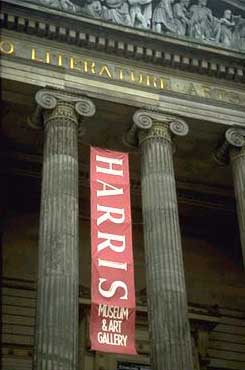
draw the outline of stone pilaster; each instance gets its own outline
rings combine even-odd
[[[34,370],[78,370],[78,335],[79,325],[78,321],[79,297],[79,230],[78,207],[79,203],[78,184],[78,134],[80,117],[93,115],[95,111],[93,103],[88,99],[50,90],[40,90],[36,95],[37,108],[31,122],[41,122],[44,129],[44,149],[40,224],[39,247],[39,266],[37,290],[37,308],[34,365]]]
[[[180,119],[152,112],[139,111],[134,114],[134,125],[127,135],[127,141],[132,144],[139,144],[141,152],[141,175],[142,197],[144,229],[145,255],[149,322],[152,348],[152,370],[192,370],[192,348],[189,322],[182,252],[175,179],[173,164],[172,135],[186,135],[189,127]]]
[[[230,162],[232,167],[233,179],[235,193],[237,213],[239,223],[240,233],[240,239],[242,248],[243,260],[243,265],[245,269],[245,129],[237,128],[231,128],[226,131],[226,141],[229,145],[229,152]]]

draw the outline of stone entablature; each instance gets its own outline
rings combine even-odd
[[[2,4],[2,12],[0,20],[1,28],[28,35],[35,36],[47,40],[47,47],[51,41],[71,46],[76,46],[86,49],[112,55],[116,57],[125,57],[129,60],[134,60],[183,71],[229,80],[243,83],[245,79],[245,53],[237,49],[225,49],[211,43],[202,43],[198,40],[182,37],[177,37],[172,34],[164,34],[149,32],[143,29],[128,27],[101,20],[102,19],[81,16],[25,1],[4,0]]]
[[[142,29],[161,34],[166,34],[180,37],[184,37],[204,43],[212,44],[230,48],[245,50],[245,19],[241,13],[241,9],[232,10],[227,3],[221,11],[217,12],[217,6],[214,1],[202,0],[162,0],[158,1],[152,0],[29,0],[28,2],[39,4],[43,6],[60,10],[64,12],[104,20],[104,21],[135,28]]]
[[[64,69],[72,73],[77,73],[82,77],[95,78],[101,81],[106,81],[109,83],[122,83],[130,87],[143,88],[156,92],[164,93],[163,92],[176,94],[183,97],[187,96],[196,98],[207,99],[211,102],[227,103],[245,108],[245,91],[229,87],[219,86],[215,83],[196,81],[192,78],[187,79],[185,76],[171,76],[166,72],[157,69],[150,71],[146,68],[140,68],[129,63],[119,63],[114,61],[110,56],[107,60],[92,56],[87,53],[70,52],[64,49],[58,49],[52,46],[52,42],[46,47],[41,43],[27,41],[13,37],[5,37],[4,32],[0,39],[0,56],[6,56],[14,61],[16,57],[20,61],[27,61],[34,63],[42,64],[46,67],[53,66]]]

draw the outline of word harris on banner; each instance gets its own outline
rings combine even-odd
[[[72,54],[66,51],[27,42],[20,40],[14,40],[3,37],[0,40],[0,54],[4,56],[21,58],[29,60],[34,63],[45,65],[47,67],[50,65],[77,73],[83,77],[88,77],[97,78],[109,82],[118,82],[137,87],[146,88],[161,94],[163,92],[168,92],[209,99],[217,101],[245,106],[245,94],[240,91],[229,89],[225,89],[219,85],[201,82],[179,77],[169,76],[169,74],[152,71],[145,69],[133,67],[130,65],[121,64],[103,60],[90,56],[78,54]]]
[[[128,154],[110,151],[91,147],[90,170],[91,205],[91,241],[92,279],[90,334],[91,348],[98,351],[131,354],[136,354],[135,345],[135,298],[134,275],[132,244],[132,235]]]

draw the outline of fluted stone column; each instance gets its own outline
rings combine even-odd
[[[226,141],[229,146],[229,153],[230,161],[232,168],[234,186],[236,202],[237,213],[240,231],[240,239],[242,248],[243,260],[243,265],[245,269],[245,129],[231,128],[226,131]]]
[[[79,203],[78,186],[78,133],[80,117],[93,115],[95,111],[94,105],[90,100],[50,90],[40,90],[36,95],[37,108],[32,121],[41,121],[44,128],[44,145],[42,187],[39,244],[39,266],[37,290],[37,308],[34,365],[34,370],[78,370],[78,336],[79,324],[78,320],[79,296],[79,244],[78,233],[79,229],[78,208]]]
[[[128,142],[134,143],[134,137],[138,138],[141,154],[141,178],[143,213],[146,274],[149,323],[152,348],[152,370],[192,370],[192,350],[189,322],[182,252],[175,179],[173,164],[173,153],[172,138],[173,134],[185,136],[188,132],[188,127],[182,120],[152,112],[138,111],[134,116],[134,125],[127,136]]]

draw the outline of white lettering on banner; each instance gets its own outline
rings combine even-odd
[[[100,304],[99,307],[98,313],[100,317],[107,318],[120,320],[124,320],[124,319],[128,320],[129,316],[129,312],[128,308],[121,307],[115,306],[111,306]]]
[[[118,333],[121,333],[121,327],[122,321],[118,320],[120,321],[116,320],[110,320],[108,326],[108,331],[111,332],[116,333],[114,332]]]
[[[99,343],[103,344],[107,344],[117,346],[127,346],[127,341],[128,337],[127,335],[113,334],[114,333],[99,332],[97,338]]]
[[[122,208],[116,208],[99,205],[97,205],[97,211],[105,212],[97,219],[97,223],[98,227],[100,225],[107,220],[112,222],[113,223],[118,224],[122,224],[125,220],[125,210]],[[118,215],[121,217],[113,217],[112,214]]]
[[[109,268],[119,269],[127,271],[127,263],[116,262],[105,260],[103,260],[99,258],[98,261],[98,266],[101,267],[111,267]]]
[[[123,188],[118,188],[110,184],[108,184],[101,180],[97,180],[97,183],[99,183],[103,185],[103,190],[97,190],[97,197],[106,196],[123,195]],[[111,189],[112,190],[107,189],[107,187]]]
[[[97,148],[91,148],[91,174],[92,178],[91,195],[92,224],[91,228],[92,250],[92,296],[91,319],[91,345],[92,349],[118,353],[135,354],[135,298],[133,265],[130,202],[128,156],[124,153],[112,152]]]
[[[126,284],[124,282],[120,281],[114,281],[111,285],[109,289],[107,290],[102,289],[101,285],[106,282],[106,279],[102,278],[99,278],[99,284],[98,288],[100,293],[103,297],[109,298],[113,297],[119,287],[125,290],[125,295],[120,297],[121,300],[127,300],[128,298],[128,288]]]
[[[123,161],[121,159],[104,157],[99,155],[96,155],[96,161],[99,162],[103,162],[107,164],[109,164],[109,168],[107,167],[102,167],[96,166],[96,172],[104,173],[106,174],[118,176],[123,176],[123,170],[121,169],[113,169],[113,164],[114,166],[118,165],[121,166],[123,165]]]
[[[124,251],[126,246],[125,244],[126,240],[125,239],[125,235],[118,235],[103,233],[99,231],[97,235],[97,238],[100,239],[105,239],[104,241],[99,244],[98,244],[97,248],[98,252],[99,252],[108,247],[113,251],[119,253],[123,252]],[[111,243],[112,241],[121,243],[121,245],[116,245]]]

